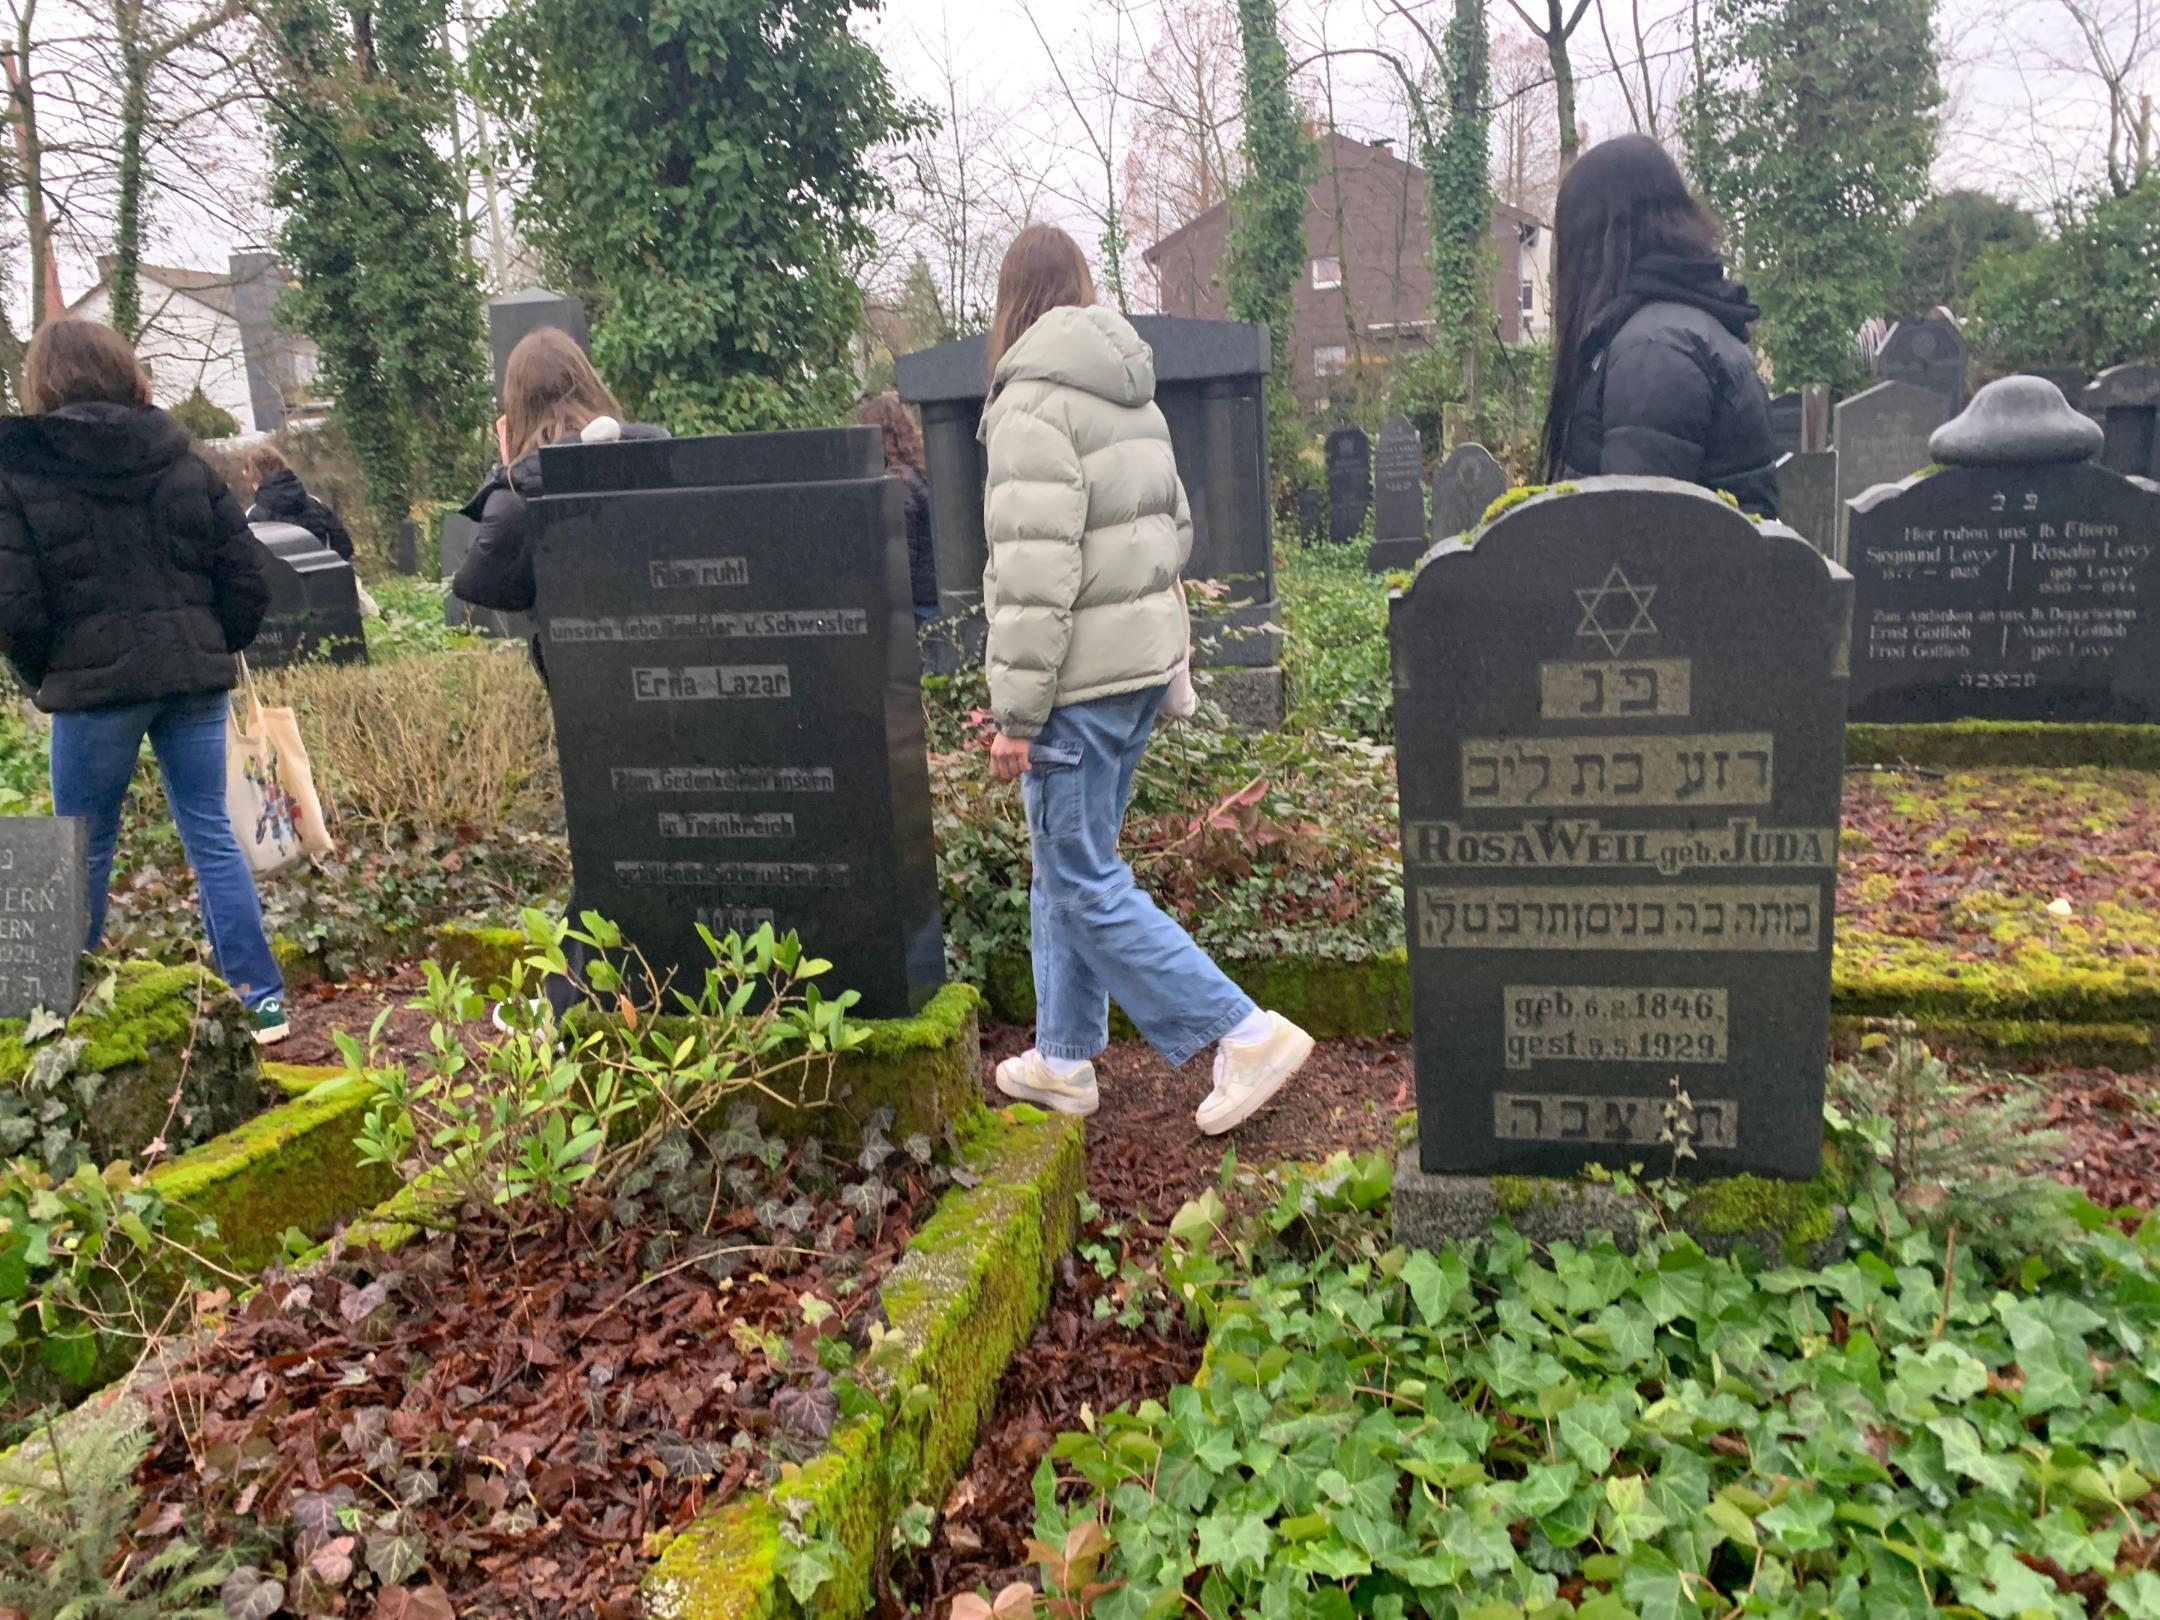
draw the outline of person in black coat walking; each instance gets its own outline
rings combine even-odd
[[[858,409],[857,423],[881,429],[887,473],[901,481],[904,493],[905,528],[914,613],[918,627],[935,617],[940,608],[931,517],[931,498],[926,476],[922,434],[911,413],[895,393],[888,392],[866,399]]]
[[[1748,328],[1759,315],[1743,285],[1727,277],[1716,248],[1717,222],[1691,194],[1673,161],[1654,140],[1631,134],[1596,145],[1571,168],[1559,191],[1554,234],[1553,383],[1543,437],[1543,465],[1548,480],[1609,474],[1661,475],[1727,492],[1746,510],[1770,518],[1778,514],[1777,455],[1767,394],[1747,345]]]
[[[120,816],[145,736],[159,759],[169,804],[196,879],[202,915],[218,970],[249,1007],[257,1041],[269,1045],[286,1034],[283,981],[265,934],[258,895],[226,810],[227,737],[236,655],[254,640],[270,601],[259,546],[221,476],[195,452],[186,430],[150,403],[149,383],[128,345],[114,331],[87,321],[62,318],[41,328],[24,357],[22,391],[28,415],[0,420],[0,648],[52,720],[51,777],[55,812],[86,821],[88,950],[101,942]]]
[[[311,534],[327,548],[349,563],[355,553],[350,535],[336,511],[309,493],[280,451],[266,442],[250,448],[242,458],[242,473],[256,488],[247,516],[250,522],[278,522],[297,526]]]

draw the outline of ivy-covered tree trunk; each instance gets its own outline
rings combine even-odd
[[[530,173],[518,214],[551,272],[589,302],[595,363],[630,410],[680,431],[764,429],[840,422],[853,404],[852,348],[861,300],[849,266],[871,244],[870,216],[889,196],[868,155],[880,144],[923,127],[922,114],[899,100],[879,58],[849,27],[875,0],[680,0],[658,8],[638,0],[521,0],[488,35],[484,51],[498,69],[483,81]]]
[[[1686,109],[1687,152],[1696,184],[1726,220],[1752,295],[1765,313],[1757,337],[1771,357],[1781,386],[1851,385],[1863,374],[1854,336],[1866,319],[1886,315],[1899,276],[1903,223],[1930,191],[1942,96],[1931,29],[1931,0],[1713,0],[1699,36],[1703,78]]]
[[[139,275],[143,232],[142,202],[147,180],[143,141],[149,117],[149,74],[152,66],[143,36],[143,0],[113,0],[112,21],[121,72],[116,188],[116,215],[112,268],[107,279],[111,325],[133,344],[142,331]]]
[[[1435,130],[1429,110],[1421,112],[1419,135],[1428,176],[1428,212],[1432,237],[1434,346],[1459,368],[1465,412],[1474,419],[1480,409],[1482,337],[1488,316],[1489,253],[1492,208],[1489,163],[1490,83],[1489,42],[1482,0],[1455,0],[1441,61],[1441,126]]]
[[[1280,32],[1276,0],[1238,0],[1243,59],[1242,96],[1246,173],[1233,195],[1235,222],[1229,243],[1226,308],[1233,319],[1265,325],[1271,336],[1271,369],[1268,392],[1270,449],[1278,484],[1289,478],[1302,441],[1294,385],[1296,357],[1292,341],[1295,288],[1306,264],[1308,247],[1304,219],[1312,150],[1292,96],[1289,59]]]
[[[448,59],[441,46],[445,0],[391,0],[346,4],[331,0],[284,0],[272,20],[280,78],[268,106],[273,158],[272,201],[287,212],[278,247],[298,278],[280,313],[315,339],[324,375],[366,477],[370,507],[385,526],[403,520],[419,499],[457,496],[456,469],[489,414],[482,350],[479,279],[455,206],[460,182],[436,143],[451,115]]]

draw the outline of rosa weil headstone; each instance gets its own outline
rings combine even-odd
[[[871,428],[557,446],[542,451],[544,495],[534,500],[537,604],[561,760],[576,906],[608,916],[657,967],[696,987],[711,959],[696,930],[746,933],[767,921],[835,964],[829,985],[861,992],[861,1015],[891,1019],[919,1009],[945,977],[920,685],[900,483],[885,476],[880,436]]]
[[[1373,498],[1372,444],[1364,429],[1353,424],[1336,428],[1327,435],[1324,444],[1329,506],[1328,538],[1335,543],[1346,543],[1362,532]]]
[[[368,661],[365,634],[358,598],[357,578],[351,564],[323,545],[312,533],[290,523],[260,522],[249,525],[265,553],[261,562],[271,601],[255,641],[245,650],[251,666],[266,669],[317,661],[343,665]]]
[[[89,924],[85,883],[86,823],[73,817],[27,816],[0,818],[0,1018],[22,1018],[41,1008],[65,1016],[74,1010],[80,987],[80,969]]]
[[[1505,472],[1482,445],[1466,442],[1452,451],[1433,476],[1429,535],[1413,547],[1405,543],[1377,540],[1367,553],[1367,568],[1374,573],[1414,567],[1431,543],[1473,530],[1491,504],[1509,488]]]
[[[1854,582],[1852,717],[1858,721],[1921,722],[1961,719],[2160,722],[2160,489],[2095,465],[2102,430],[2043,379],[2015,375],[1982,388],[1964,414],[1935,434],[1932,453],[1945,470],[1870,491],[1853,504],[1847,517]]]
[[[1428,532],[1424,493],[1422,451],[1417,430],[1408,418],[1397,412],[1387,419],[1376,442],[1374,457],[1374,521],[1376,540],[1417,544],[1424,541]]]
[[[1944,394],[1901,381],[1886,381],[1838,403],[1834,409],[1834,448],[1837,458],[1839,529],[1835,559],[1842,562],[1845,555],[1844,522],[1849,503],[1868,488],[1905,478],[1929,465],[1929,437],[1952,415]]]
[[[1671,1166],[1659,1143],[1675,1076],[1690,1100],[1691,1172],[1811,1178],[1820,1171],[1834,883],[1841,795],[1849,580],[1780,523],[1758,524],[1702,489],[1668,480],[1602,478],[1513,507],[1470,544],[1443,543],[1391,603],[1390,625],[1419,1115],[1418,1161],[1402,1173],[1570,1175],[1586,1164]]]

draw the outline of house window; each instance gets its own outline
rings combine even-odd
[[[1523,312],[1529,313],[1535,310],[1535,282],[1526,278],[1520,282],[1520,292],[1521,308]]]
[[[1540,227],[1535,223],[1525,223],[1519,227],[1519,243],[1525,250],[1534,250],[1539,246]]]
[[[1343,344],[1324,344],[1315,346],[1313,353],[1313,368],[1316,376],[1339,376],[1348,370],[1348,347]]]
[[[1311,277],[1313,289],[1323,291],[1337,289],[1342,285],[1342,274],[1340,257],[1330,256],[1311,259]]]

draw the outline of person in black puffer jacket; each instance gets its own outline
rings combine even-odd
[[[221,476],[195,452],[185,430],[150,402],[149,382],[126,343],[110,328],[66,318],[42,327],[24,357],[22,392],[28,415],[0,420],[0,648],[53,720],[50,754],[54,811],[87,823],[88,950],[101,942],[120,817],[144,737],[158,758],[219,972],[249,1007],[257,1040],[267,1046],[286,1034],[282,977],[269,948],[251,872],[233,832],[226,804],[229,692],[236,680],[235,655],[253,642],[269,604],[259,545]]]
[[[666,438],[662,428],[620,422],[621,409],[573,338],[553,327],[538,328],[516,344],[505,367],[503,389],[504,414],[496,424],[501,459],[462,511],[480,527],[452,583],[452,594],[471,605],[507,613],[530,613],[537,607],[529,500],[541,493],[540,449],[567,440]],[[545,678],[544,655],[537,635],[530,644],[534,664]]]
[[[911,592],[918,627],[936,616],[939,604],[931,512],[931,499],[926,477],[922,434],[912,415],[896,394],[889,392],[864,400],[857,413],[857,424],[880,428],[887,473],[902,482]]]
[[[266,443],[253,446],[242,458],[242,473],[255,487],[253,503],[246,514],[251,522],[278,522],[297,526],[316,537],[324,546],[348,562],[354,558],[353,541],[336,511],[309,493],[280,451]]]
[[[1766,390],[1747,346],[1748,327],[1760,315],[1743,286],[1726,276],[1716,248],[1717,223],[1691,193],[1670,157],[1648,137],[1624,136],[1594,146],[1571,168],[1559,191],[1554,238],[1553,384],[1543,437],[1543,467],[1547,480],[1614,474],[1665,476],[1727,492],[1747,511],[1773,518],[1778,512],[1777,455]]]

